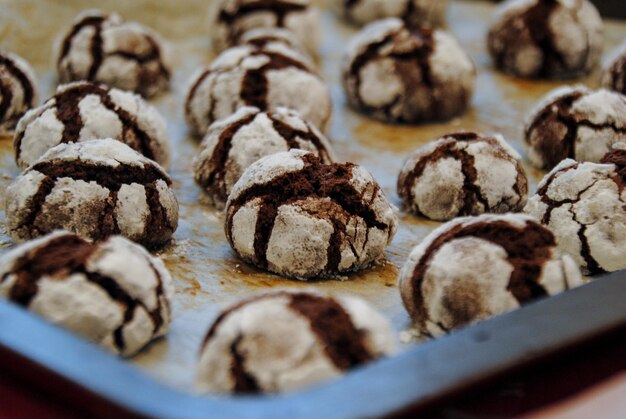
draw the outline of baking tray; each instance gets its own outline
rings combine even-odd
[[[151,416],[270,416],[285,415],[343,417],[380,416],[412,406],[418,409],[519,366],[625,326],[626,314],[617,299],[626,289],[626,280],[618,275],[425,344],[410,343],[409,320],[394,282],[411,248],[440,223],[426,221],[405,213],[400,214],[401,227],[387,252],[387,264],[339,280],[304,283],[282,279],[242,264],[230,250],[223,233],[223,214],[210,208],[193,181],[191,161],[197,150],[197,141],[188,136],[181,108],[190,74],[211,60],[207,22],[207,0],[188,0],[183,8],[175,1],[113,0],[97,5],[158,29],[173,45],[176,64],[171,93],[152,101],[166,117],[174,152],[171,173],[181,206],[181,222],[172,245],[160,253],[175,280],[174,318],[169,335],[129,361],[121,361],[4,302],[0,302],[0,365],[41,384],[42,376],[60,385],[50,386],[62,396],[84,394],[73,401],[93,400],[86,407],[101,414],[111,409]],[[204,334],[222,307],[251,294],[281,288],[310,288],[332,293],[347,293],[363,297],[386,315],[404,340],[399,355],[368,366],[334,382],[309,391],[284,396],[246,397],[195,396],[192,388],[198,349]],[[395,191],[396,176],[406,155],[420,145],[450,131],[462,129],[501,133],[521,152],[522,121],[536,100],[561,83],[517,80],[492,71],[484,46],[485,28],[494,6],[485,2],[451,2],[448,26],[475,60],[479,73],[471,109],[462,117],[446,123],[417,126],[393,126],[366,119],[348,109],[339,82],[339,61],[347,39],[356,31],[328,11],[323,12],[320,69],[331,88],[335,110],[330,135],[339,158],[360,163],[373,173],[394,205],[401,206]],[[0,45],[26,57],[37,69],[43,98],[53,93],[54,79],[50,59],[53,39],[80,10],[93,6],[88,0],[0,0]],[[0,208],[4,208],[3,191],[16,174],[10,140],[0,142]],[[617,45],[626,36],[626,23],[606,22],[606,51]],[[5,214],[0,210],[0,250],[13,245],[1,227]],[[544,173],[527,167],[532,189]],[[580,82],[597,87],[597,72]]]

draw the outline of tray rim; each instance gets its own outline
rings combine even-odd
[[[150,377],[133,365],[7,301],[0,301],[0,370],[8,370],[37,384],[37,378],[46,377],[60,383],[56,388],[76,403],[78,396],[87,399],[81,404],[98,417],[107,412],[116,412],[118,416],[195,418],[211,416],[239,418],[264,417],[334,418],[383,417],[406,411],[416,412],[431,408],[466,390],[488,382],[536,362],[626,328],[626,311],[618,309],[626,292],[626,271],[607,275],[579,288],[531,303],[516,310],[487,320],[425,343],[416,345],[401,353],[355,370],[338,379],[308,390],[290,394],[262,396],[233,396],[205,397],[170,388]],[[589,315],[572,317],[579,313],[594,313]],[[48,351],[52,343],[55,351]]]

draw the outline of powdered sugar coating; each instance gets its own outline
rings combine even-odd
[[[427,336],[436,336],[466,325],[512,310],[529,301],[558,293],[582,284],[582,277],[574,261],[568,256],[560,256],[554,235],[533,218],[522,214],[507,214],[457,218],[436,229],[412,250],[399,275],[399,287],[404,304],[420,332]]]
[[[420,25],[426,23],[437,25],[441,25],[445,19],[445,15],[448,7],[448,0],[344,0],[341,6],[346,17],[351,21],[357,24],[362,25],[367,24],[376,20],[393,17],[401,18],[413,25]]]
[[[223,120],[217,121],[211,125],[200,147],[200,151],[194,162],[195,176],[196,181],[207,193],[212,203],[219,208],[223,208],[232,188],[248,166],[262,157],[294,148],[310,151],[321,158],[323,162],[328,164],[334,162],[334,153],[326,137],[311,124],[304,120],[294,111],[284,108],[278,108],[268,112],[262,112],[256,107],[241,107],[231,116]]]
[[[448,220],[460,215],[478,215],[485,212],[500,213],[521,210],[526,202],[528,190],[528,181],[517,152],[509,146],[501,135],[486,136],[469,132],[461,132],[444,136],[417,149],[407,160],[399,175],[397,187],[400,196],[411,211],[435,220]]]
[[[77,82],[59,86],[55,95],[46,101],[43,105],[28,112],[20,121],[15,133],[14,146],[17,166],[24,169],[33,163],[51,148],[61,143],[86,141],[94,139],[109,138],[117,139],[162,165],[168,167],[170,158],[170,148],[165,120],[154,107],[148,104],[141,96],[114,88],[110,89],[104,86],[86,82]]]
[[[620,177],[619,170],[614,164],[602,164],[587,162],[578,162],[568,159],[563,161],[544,177],[539,186],[538,193],[530,198],[524,211],[540,220],[554,232],[561,248],[573,258],[585,272],[592,274],[608,271],[616,271],[626,268],[626,191],[624,179]]]
[[[209,66],[192,77],[186,100],[185,115],[188,125],[194,134],[200,136],[205,134],[210,124],[217,120],[227,118],[241,106],[254,106],[262,110],[267,110],[278,107],[286,107],[298,111],[306,119],[323,131],[328,130],[332,109],[330,93],[326,85],[312,67],[308,58],[282,42],[271,42],[262,46],[244,45],[226,50],[215,59]]]
[[[398,18],[389,18],[368,25],[349,42],[342,64],[343,83],[350,105],[375,118],[393,122],[416,122],[448,119],[459,114],[465,110],[472,96],[476,74],[473,62],[452,36],[444,31],[425,28],[409,28]]]
[[[228,199],[226,210],[226,235],[232,247],[243,260],[280,275],[303,280],[318,277],[330,277],[347,272],[360,270],[384,258],[384,250],[395,234],[397,227],[397,218],[379,186],[367,171],[353,163],[326,165],[311,153],[300,150],[291,150],[264,157],[251,165],[235,185]]]
[[[119,236],[114,236],[96,244],[91,244],[70,233],[59,231],[19,246],[0,257],[0,295],[13,301],[54,323],[72,330],[85,338],[114,352],[127,356],[135,354],[152,340],[165,334],[168,330],[171,318],[171,302],[173,292],[170,275],[160,259],[152,257],[145,249]]]
[[[496,67],[507,73],[526,78],[564,78],[578,76],[589,72],[599,61],[603,44],[603,23],[594,5],[587,0],[509,0],[500,5],[490,26],[487,44]]]
[[[15,240],[25,240],[37,237],[58,229],[66,229],[88,238],[99,239],[116,234],[120,234],[145,245],[153,247],[161,246],[169,241],[178,224],[178,205],[171,187],[171,180],[160,166],[117,140],[105,139],[57,145],[47,152],[8,186],[6,193],[7,230]]]
[[[57,69],[60,83],[65,83],[81,80],[95,81],[125,90],[132,90],[146,97],[152,97],[169,89],[172,61],[168,47],[155,32],[135,22],[126,22],[116,13],[108,14],[98,10],[88,10],[83,12],[74,20],[73,25],[60,41],[57,53]]]
[[[622,94],[626,94],[626,41],[614,50],[605,63],[603,68],[602,83],[603,87],[616,91]]]
[[[292,32],[292,36],[297,42],[305,47],[313,55],[317,54],[320,40],[320,18],[318,9],[311,5],[309,0],[277,0],[266,2],[254,0],[219,0],[214,2],[211,14],[213,48],[219,52],[239,44],[242,35],[251,30],[259,28],[282,28]]]
[[[228,392],[247,393],[275,393],[301,389],[339,376],[348,369],[377,358],[393,353],[395,349],[395,338],[387,320],[362,300],[352,297],[325,297],[315,293],[275,292],[245,300],[225,310],[213,325],[201,349],[196,384],[200,390],[222,393]]]
[[[20,57],[15,54],[0,50],[0,136],[6,136],[12,134],[19,119],[31,108],[37,104],[38,100],[38,91],[35,74],[30,65]]]
[[[525,126],[525,141],[529,160],[536,167],[550,169],[566,158],[573,158],[579,161],[598,162],[617,143],[626,141],[626,96],[603,89],[593,91],[583,86],[561,87],[548,94],[530,113]]]

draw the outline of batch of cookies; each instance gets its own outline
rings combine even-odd
[[[169,174],[170,148],[165,119],[147,100],[168,90],[174,66],[166,43],[153,31],[110,12],[88,11],[78,16],[56,47],[57,93],[38,107],[37,83],[28,63],[11,53],[0,53],[0,132],[13,136],[15,162],[22,172],[6,190],[6,231],[19,245],[0,258],[0,295],[123,356],[131,356],[167,332],[172,316],[173,281],[163,263],[149,252],[166,247],[178,226],[178,204]],[[528,160],[539,169],[551,170],[529,199],[529,183],[519,155],[501,135],[456,131],[416,149],[399,170],[397,191],[406,210],[419,217],[445,222],[412,250],[397,280],[404,304],[421,336],[433,337],[583,284],[583,274],[591,275],[626,269],[626,95],[626,48],[621,48],[605,66],[600,91],[581,86],[557,88],[530,112],[524,131]],[[315,65],[320,35],[319,11],[306,0],[223,0],[214,2],[211,27],[217,58],[191,78],[183,106],[190,133],[201,140],[194,165],[195,180],[208,198],[205,204],[224,211],[225,237],[240,260],[277,275],[298,280],[330,279],[366,269],[383,260],[399,224],[397,212],[371,174],[357,163],[340,163],[327,136],[332,113],[331,94]],[[387,320],[359,298],[326,296],[313,291],[283,291],[250,297],[223,311],[209,330],[200,349],[197,384],[202,391],[245,393],[277,392],[310,386],[394,351],[396,338]],[[449,2],[438,0],[344,0],[335,7],[344,18],[364,28],[346,45],[341,67],[345,94],[352,109],[388,123],[410,124],[449,120],[463,113],[471,102],[477,71],[473,61],[451,34],[440,28]],[[497,70],[522,78],[573,80],[597,67],[603,47],[602,20],[590,1],[507,0],[496,10],[486,44]]]

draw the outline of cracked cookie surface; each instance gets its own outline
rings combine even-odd
[[[370,24],[360,31],[348,44],[342,63],[342,82],[350,105],[363,113],[384,121],[404,123],[445,120],[461,114],[467,107],[472,97],[476,75],[475,67],[470,57],[450,34],[444,31],[426,27],[416,28],[409,27],[401,19],[389,18]]]
[[[116,13],[108,14],[98,10],[87,10],[78,16],[70,29],[64,36],[58,49],[57,60],[57,70],[60,83],[83,80],[99,82],[122,89],[134,91],[146,97],[151,97],[168,90],[171,73],[171,62],[167,48],[157,34],[136,22],[126,22]]]
[[[320,19],[318,10],[306,0],[219,0],[214,2],[211,14],[213,48],[219,52],[239,44],[242,36],[248,31],[259,28],[279,28],[289,30],[294,38],[309,51],[312,55],[316,55],[319,47],[320,39]]]
[[[119,236],[113,236],[104,241],[94,244],[68,232],[55,232],[46,236],[19,246],[5,254],[0,260],[0,295],[28,309],[54,323],[67,328],[95,343],[99,344],[112,351],[127,356],[135,354],[152,340],[165,334],[171,319],[171,302],[173,291],[169,273],[161,261],[151,256],[145,249]]]
[[[104,138],[116,139],[128,145],[148,158],[156,161],[166,167],[170,164],[170,148],[165,121],[158,111],[138,95],[128,92],[88,82],[76,82],[60,86],[56,93],[41,106],[30,111],[21,119],[16,130],[14,140],[15,159],[19,168],[24,169],[33,163],[52,147],[62,143],[71,143]]]
[[[201,347],[198,373],[196,381],[198,388],[205,391],[244,393],[273,393],[298,389],[337,377],[350,369],[394,352],[395,340],[393,332],[385,319],[362,300],[352,297],[328,297],[310,292],[285,292],[260,295],[240,302],[223,311],[211,327]]]
[[[531,112],[525,125],[524,137],[528,158],[533,165],[539,168],[551,169],[564,159],[570,158],[580,161],[599,162],[604,155],[609,152],[614,144],[626,141],[626,96],[603,89],[594,91],[582,86],[557,88],[544,97]]]
[[[329,164],[334,161],[334,154],[326,137],[311,124],[301,118],[297,112],[284,108],[277,108],[271,111],[263,112],[253,107],[241,107],[230,117],[212,124],[200,147],[200,151],[194,163],[195,179],[207,194],[212,204],[219,208],[223,208],[230,192],[247,167],[264,156],[292,149],[299,149],[310,151],[321,158],[323,163]]]
[[[160,247],[168,242],[178,225],[178,203],[171,187],[171,180],[160,166],[117,140],[105,139],[75,143],[61,144],[52,148],[11,183],[6,190],[7,231],[15,240],[26,240],[46,234],[58,229],[65,229],[86,237],[97,240],[112,235],[120,234],[149,247]]]
[[[0,50],[0,136],[8,135],[12,134],[20,118],[30,109],[38,103],[38,90],[34,71],[28,63],[20,57],[14,54]]]
[[[626,269],[626,195],[624,169],[626,165],[626,150],[615,150],[603,158],[602,163],[579,162],[569,159],[563,161],[544,177],[536,194],[530,198],[524,211],[540,220],[552,230],[556,236],[561,249],[571,255],[585,273],[595,274]]]
[[[231,246],[242,259],[263,269],[288,277],[305,280],[311,278],[330,277],[362,269],[384,258],[384,250],[397,230],[397,218],[379,186],[367,171],[355,164],[325,164],[314,154],[300,150],[293,150],[264,157],[250,166],[235,185],[228,200],[226,209],[225,232]]]
[[[241,106],[253,106],[263,110],[279,107],[292,108],[322,131],[328,130],[332,111],[331,97],[327,86],[315,70],[310,59],[280,40],[276,40],[261,45],[249,44],[231,48],[223,52],[207,67],[199,72],[192,78],[185,102],[185,118],[192,132],[199,137],[205,135],[209,125],[217,120],[229,117]]]
[[[349,20],[357,24],[362,25],[384,18],[395,17],[400,18],[413,26],[417,26],[425,24],[440,25],[444,22],[449,0],[343,0],[341,8],[344,14]]]
[[[425,336],[436,336],[467,325],[514,309],[530,301],[558,293],[582,284],[582,276],[575,262],[567,255],[561,256],[557,248],[557,242],[554,234],[532,217],[520,214],[505,214],[458,218],[443,225],[434,231],[412,250],[399,276],[399,286],[403,302],[419,331]]]
[[[598,64],[603,46],[603,24],[600,16],[594,5],[587,0],[509,0],[500,5],[496,12],[487,37],[487,45],[495,66],[506,73],[527,78],[569,78],[586,74]]]
[[[409,157],[400,173],[397,184],[397,190],[404,203],[412,212],[434,220],[448,220],[457,216],[478,215],[486,212],[493,213],[515,212],[521,210],[526,202],[528,190],[528,181],[517,152],[508,145],[501,135],[487,136],[469,132],[461,132],[446,135],[418,149]]]

